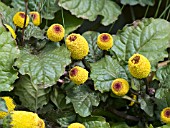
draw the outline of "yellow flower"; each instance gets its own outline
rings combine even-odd
[[[118,96],[124,96],[126,93],[127,95],[127,93],[129,90],[129,84],[128,83],[125,79],[119,78],[117,79],[116,79],[112,82],[111,87],[113,93]]]
[[[12,127],[10,128],[45,128],[45,124],[44,122],[41,118],[40,119],[36,113],[24,111],[14,111],[12,112],[7,116],[5,118],[11,117],[10,124],[6,124],[10,126]]]
[[[147,58],[140,54],[135,54],[129,59],[128,64],[128,68],[130,72],[133,77],[138,78],[140,79],[145,78],[149,75],[151,68],[151,66],[149,60]]]
[[[64,36],[65,32],[65,30],[62,25],[58,24],[54,24],[50,26],[47,31],[47,35],[48,39],[49,39],[54,42],[57,42],[62,40]]]
[[[109,50],[113,45],[113,38],[110,34],[106,33],[103,33],[99,35],[97,39],[97,44],[100,49],[105,50]]]
[[[170,123],[170,107],[166,107],[168,108],[164,108],[161,112],[161,120],[165,123]]]
[[[23,28],[24,24],[25,14],[24,12],[18,12],[14,15],[13,20],[14,24],[19,27],[22,28]],[[25,27],[27,27],[29,22],[29,16],[27,15]]]
[[[83,124],[79,123],[73,123],[69,125],[68,128],[85,128],[85,126]]]
[[[15,107],[15,105],[13,99],[9,97],[2,97],[0,98],[4,99],[8,110],[8,112],[6,112],[0,111],[0,119],[4,118],[9,112],[14,111]]]
[[[87,42],[85,38],[79,34],[77,34],[73,33],[69,35],[66,39],[66,45],[69,50],[71,53],[71,57],[74,59],[79,60],[77,59],[82,59],[86,56],[87,56],[89,49],[89,47]]]
[[[69,75],[70,78],[75,84],[79,85],[84,83],[88,78],[88,71],[85,69],[81,67],[77,66],[76,66],[70,70]]]
[[[129,104],[129,106],[133,106],[135,102],[133,101],[136,101],[137,100],[137,96],[133,94],[132,95],[132,99],[135,100],[130,102],[132,103]]]
[[[10,32],[13,38],[16,39],[16,35],[17,36],[13,28],[10,26],[6,24],[4,24],[5,26]]]
[[[41,20],[39,12],[32,11],[31,13],[30,11],[30,14],[32,18],[33,23],[35,26],[39,26],[41,22]]]

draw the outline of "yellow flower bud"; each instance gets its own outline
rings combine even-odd
[[[9,112],[14,111],[15,107],[15,105],[13,99],[10,97],[2,97],[0,98],[4,99],[8,110],[8,112],[6,112],[0,111],[0,119],[4,118]]]
[[[100,49],[105,50],[109,50],[113,45],[113,38],[110,34],[106,33],[103,33],[99,35],[97,39],[97,44]]]
[[[89,47],[87,42],[85,38],[79,34],[78,34],[72,33],[74,34],[70,34],[66,39],[66,45],[69,50],[71,53],[71,57],[74,59],[78,60],[79,59],[83,59],[86,55],[87,57],[87,55],[89,51]]]
[[[33,23],[35,26],[39,26],[41,22],[41,20],[39,12],[32,11],[31,13],[30,11],[30,14],[32,18]]]
[[[117,79],[116,79],[112,82],[111,87],[113,93],[118,96],[123,96],[128,93],[129,89],[129,85],[127,81],[125,79],[119,78]]]
[[[73,123],[69,125],[68,128],[85,128],[85,126],[83,124],[79,123]]]
[[[166,107],[168,108],[164,108],[161,112],[161,120],[165,123],[170,123],[170,107]]]
[[[11,126],[11,128],[45,128],[45,124],[43,120],[41,118],[40,119],[36,113],[24,111],[15,111],[11,112],[7,117],[4,118],[12,117],[11,118],[10,124],[7,124]]]
[[[131,101],[129,105],[129,106],[133,106],[136,100],[137,100],[137,96],[133,94],[132,95],[132,99],[135,101]]]
[[[4,24],[5,26],[9,31],[14,39],[16,39],[16,35],[17,36],[13,28],[10,26],[6,24]]]
[[[84,83],[88,78],[88,71],[85,69],[81,67],[77,66],[76,66],[72,68],[69,73],[69,76],[71,80],[72,81],[76,84],[79,85]]]
[[[48,39],[54,42],[57,42],[62,40],[64,36],[65,32],[65,30],[62,25],[58,24],[54,24],[50,26],[47,31],[47,35]]]
[[[25,14],[24,12],[18,12],[14,15],[13,20],[14,24],[19,27],[22,28],[23,28],[24,24]],[[27,15],[25,27],[27,27],[29,22],[29,16]]]
[[[143,79],[141,78],[146,78],[149,74],[151,70],[151,66],[149,60],[147,58],[140,54],[135,54],[129,59],[128,64],[128,68],[132,76],[136,78]]]

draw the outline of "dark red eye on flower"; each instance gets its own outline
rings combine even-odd
[[[118,82],[114,84],[113,87],[114,90],[119,91],[122,89],[122,83],[120,82]]]
[[[23,18],[25,18],[25,14],[23,13],[18,14]]]
[[[164,114],[165,117],[170,118],[170,109],[167,109]]]
[[[73,68],[70,72],[70,76],[72,76],[72,77],[77,75],[78,71],[78,69],[77,68]]]
[[[57,33],[62,31],[61,27],[57,25],[54,26],[54,31]]]
[[[31,16],[33,19],[34,21],[36,19],[37,15],[35,14],[31,14]]]
[[[108,42],[110,38],[108,35],[104,34],[100,37],[100,40],[103,42]]]
[[[131,63],[137,64],[139,62],[140,58],[140,56],[135,56],[131,61],[133,62]]]
[[[73,35],[72,34],[69,38],[70,41],[75,41],[77,38],[77,36]]]

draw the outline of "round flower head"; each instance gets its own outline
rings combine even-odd
[[[161,112],[161,120],[165,123],[170,123],[170,107],[166,107],[168,108],[164,108]]]
[[[151,68],[151,66],[149,60],[147,58],[140,54],[135,54],[129,59],[128,64],[128,68],[130,72],[133,77],[138,78],[140,79],[145,78],[149,75]]]
[[[32,18],[33,23],[35,26],[39,26],[41,22],[41,20],[39,12],[32,11],[31,13],[30,11],[30,14]]]
[[[24,12],[18,12],[14,15],[13,20],[14,24],[19,27],[22,28],[23,28],[24,24],[25,14]],[[29,22],[29,16],[27,15],[25,27],[27,27]]]
[[[118,96],[124,96],[126,93],[127,95],[127,93],[129,90],[129,84],[128,83],[125,79],[119,78],[117,79],[116,79],[112,82],[111,87],[113,93]]]
[[[78,34],[72,33],[74,34],[70,34],[66,39],[66,45],[70,52],[71,52],[71,56],[72,58],[77,60],[82,59],[88,54],[89,48],[88,44],[85,38],[79,34]]]
[[[131,101],[129,105],[129,106],[133,106],[136,100],[137,100],[137,96],[133,94],[132,95],[132,99],[135,101]]]
[[[68,128],[85,128],[85,126],[83,124],[79,123],[73,123],[69,125]]]
[[[4,118],[9,112],[14,111],[15,107],[15,105],[13,99],[9,97],[2,97],[0,98],[4,99],[8,110],[8,112],[6,112],[0,111],[0,119]]]
[[[106,33],[103,33],[99,35],[97,39],[97,44],[100,49],[105,50],[109,50],[113,45],[113,38],[110,34]]]
[[[47,31],[47,35],[48,39],[54,42],[57,42],[62,40],[64,36],[65,32],[65,30],[62,25],[58,24],[54,24],[50,26]]]
[[[37,114],[32,112],[20,111],[14,111],[12,112],[7,116],[3,119],[5,120],[5,119],[10,117],[11,121],[10,119],[10,124],[8,124],[9,126],[7,127],[11,126],[11,128],[45,128],[45,124],[43,120],[39,118]]]
[[[16,39],[16,35],[17,36],[13,28],[10,26],[6,24],[4,24],[5,26],[9,31],[14,39]]]
[[[88,71],[85,69],[81,67],[77,66],[76,66],[72,68],[69,73],[69,76],[71,80],[72,81],[76,84],[79,85],[84,83],[88,78]]]

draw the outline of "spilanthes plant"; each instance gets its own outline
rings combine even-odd
[[[151,65],[148,59],[144,56],[140,54],[134,54],[133,56],[129,58],[128,63],[128,68],[130,72],[130,74],[134,77],[139,79],[146,78],[149,74],[151,70]]]
[[[170,107],[166,107],[168,108],[164,108],[161,112],[160,117],[162,121],[162,122],[166,123],[170,123]]]
[[[26,17],[26,21],[25,26],[26,28],[28,26],[29,22],[30,19],[28,15],[25,15],[25,12],[17,12],[13,17],[13,23],[18,27],[23,28],[24,24],[25,17]]]
[[[0,111],[0,119],[2,119],[9,113],[13,111],[14,111],[14,110],[16,106],[12,98],[10,97],[1,97],[5,102],[7,107],[7,111],[9,112]]]
[[[31,14],[30,15],[32,19],[32,21],[35,26],[39,26],[41,23],[41,18],[39,12],[33,11],[29,13]]]
[[[111,88],[113,93],[118,96],[123,96],[127,94],[129,90],[129,86],[128,82],[124,79],[120,78],[115,79],[112,83],[111,86]]]
[[[71,53],[71,57],[76,60],[83,59],[86,55],[87,57],[87,55],[89,51],[89,47],[87,42],[85,38],[79,34],[71,33],[73,34],[71,34],[68,36],[67,37],[65,43],[66,41],[66,45],[69,50]]]
[[[6,127],[15,128],[45,128],[45,124],[43,120],[41,118],[40,119],[36,113],[24,111],[14,111],[12,112],[7,116],[4,118],[4,123],[7,120],[9,120],[10,123],[7,125],[6,126]]]
[[[69,125],[68,128],[86,128],[83,124],[79,123],[73,123]]]
[[[61,24],[54,24],[50,26],[47,31],[47,35],[48,39],[54,42],[56,42],[60,41],[64,38],[65,30]]]
[[[69,76],[71,81],[72,81],[76,84],[79,85],[84,83],[88,78],[88,71],[85,69],[81,67],[77,66],[73,67],[69,72]]]
[[[112,48],[113,44],[113,39],[112,35],[111,35],[108,33],[104,33],[100,34],[97,38],[97,44],[100,49],[105,50],[110,50],[108,49]]]
[[[10,25],[4,24],[5,26],[9,31],[14,39],[16,39],[16,35],[17,36],[14,30]]]

